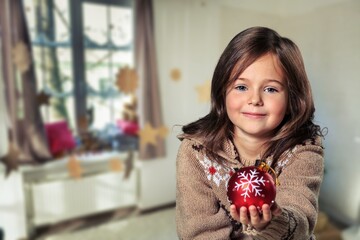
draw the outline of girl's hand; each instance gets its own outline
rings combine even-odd
[[[250,225],[256,229],[256,230],[260,231],[266,227],[272,219],[274,215],[275,216],[280,215],[282,211],[280,207],[275,203],[274,203],[271,209],[268,204],[264,204],[262,207],[262,214],[255,206],[251,205],[248,209],[245,207],[241,207],[239,213],[236,209],[235,205],[231,205],[230,208],[230,213],[233,219],[237,220],[241,223],[245,225]]]

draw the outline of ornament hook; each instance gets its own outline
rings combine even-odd
[[[274,169],[269,166],[265,161],[260,160],[256,160],[255,166],[257,166],[260,170],[264,171],[269,172],[269,170],[272,172],[275,177],[275,183],[277,187],[278,185],[279,187],[280,183],[278,179],[278,177]]]

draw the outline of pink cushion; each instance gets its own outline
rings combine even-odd
[[[132,135],[137,135],[137,134],[139,130],[139,126],[137,122],[122,120],[117,120],[117,125],[125,134]]]
[[[49,146],[52,154],[55,155],[59,154],[65,151],[73,149],[76,146],[75,141],[66,121],[58,121],[60,122],[49,123],[45,124],[45,128]]]

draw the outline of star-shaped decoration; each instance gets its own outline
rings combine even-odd
[[[170,75],[172,80],[175,81],[179,81],[181,78],[181,71],[177,68],[175,68],[171,70]]]
[[[81,178],[83,171],[83,170],[78,159],[73,155],[71,157],[70,155],[67,165],[68,171],[71,177],[78,179]]]
[[[89,122],[87,116],[85,115],[80,117],[79,117],[77,121],[77,124],[80,132],[86,132],[88,129]]]
[[[169,131],[167,127],[165,126],[161,126],[163,127],[159,127],[157,130],[159,136],[164,139],[167,137]]]
[[[198,93],[198,100],[201,102],[208,102],[210,101],[211,87],[211,81],[208,80],[201,85],[196,86],[196,89]]]
[[[17,68],[21,73],[23,73],[29,70],[31,63],[31,58],[28,46],[24,43],[24,42],[20,41],[16,43],[12,50],[13,62]]]
[[[50,95],[49,95],[43,91],[41,91],[37,96],[37,102],[39,106],[44,105],[49,105],[49,103]]]
[[[158,133],[156,129],[155,129],[148,123],[146,123],[144,127],[144,128],[139,131],[140,143],[143,146],[147,144],[157,145],[156,139],[157,133]]]
[[[118,172],[124,171],[123,170],[123,164],[121,160],[117,158],[114,158],[110,160],[109,163],[109,164],[111,171]]]
[[[18,158],[20,154],[20,152],[18,148],[17,148],[15,144],[10,142],[9,145],[9,149],[6,155],[0,158],[0,161],[4,163],[6,167],[6,174],[7,176],[10,172],[11,171],[17,169],[18,165]]]
[[[130,68],[127,66],[125,67],[120,69],[116,77],[116,84],[119,90],[125,93],[134,93],[138,86],[138,76],[135,70]]]

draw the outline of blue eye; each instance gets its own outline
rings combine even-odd
[[[267,89],[266,87],[264,91],[266,92],[273,93],[275,93],[279,91],[275,88],[271,87],[267,87]]]
[[[246,91],[248,88],[247,87],[243,85],[238,85],[240,86],[237,86],[234,88],[240,91]]]

